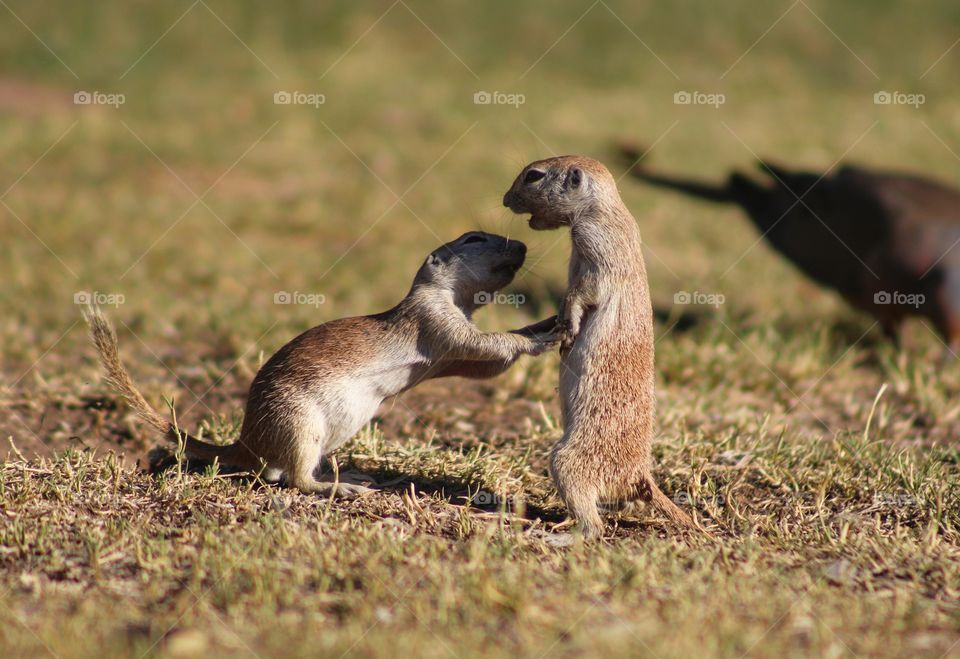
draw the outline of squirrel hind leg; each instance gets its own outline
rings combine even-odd
[[[595,539],[601,537],[604,527],[604,523],[599,512],[599,497],[595,489],[588,487],[583,488],[573,487],[567,487],[560,492],[568,510],[577,522],[577,527],[585,539]]]
[[[304,493],[315,493],[325,491],[321,483],[317,480],[316,475],[320,467],[320,463],[324,456],[323,442],[303,441],[290,458],[289,462],[283,470],[287,485],[298,489]]]
[[[310,442],[305,446],[301,446],[295,455],[293,462],[284,472],[286,477],[286,484],[299,490],[305,494],[315,494],[329,498],[335,497],[350,499],[369,494],[376,491],[362,483],[363,479],[357,479],[355,475],[342,472],[338,474],[325,473],[318,480],[317,476],[324,454],[324,445],[320,442]],[[367,478],[368,482],[373,482],[372,478]]]
[[[599,511],[600,497],[596,486],[589,481],[577,466],[578,460],[571,461],[563,448],[564,444],[562,440],[554,448],[551,454],[550,473],[561,499],[563,500],[569,512],[576,521],[579,530],[586,539],[598,538],[602,535],[604,524]]]

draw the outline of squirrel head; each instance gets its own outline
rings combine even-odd
[[[522,242],[494,234],[482,232],[469,232],[435,250],[428,256],[417,275],[415,283],[425,284],[451,292],[458,306],[471,310],[489,302],[497,291],[510,284],[525,259],[526,247]]]
[[[503,204],[514,212],[520,214],[527,213],[531,215],[529,225],[536,230],[544,230],[573,225],[581,218],[593,216],[604,211],[605,207],[614,203],[621,203],[615,181],[605,166],[596,160],[579,156],[560,156],[530,163],[519,174],[503,198]]]

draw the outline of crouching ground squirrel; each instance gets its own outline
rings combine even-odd
[[[587,537],[596,537],[603,531],[598,504],[642,499],[651,502],[678,525],[693,526],[692,520],[661,491],[651,475],[651,444],[655,421],[655,392],[653,316],[637,223],[621,200],[614,179],[601,163],[584,157],[564,156],[534,162],[524,168],[504,197],[503,204],[516,213],[531,213],[530,227],[539,231],[570,226],[572,241],[568,288],[559,321],[563,329],[559,390],[565,433],[552,450],[549,470],[561,496]]]
[[[549,332],[555,322],[546,321],[509,333],[483,332],[471,322],[471,314],[490,294],[509,284],[525,259],[525,244],[487,233],[470,232],[432,252],[420,268],[406,297],[393,309],[374,315],[333,320],[306,331],[278,350],[259,371],[250,386],[240,437],[234,444],[222,446],[205,443],[175,429],[173,424],[148,404],[121,363],[115,333],[96,308],[85,314],[107,378],[139,416],[171,439],[184,441],[186,456],[244,469],[261,470],[268,481],[281,479],[304,492],[351,496],[370,491],[355,483],[334,482],[329,476],[317,478],[324,457],[348,440],[372,418],[382,401],[430,378],[456,375],[484,379],[504,372],[521,354],[539,355],[557,342]]]

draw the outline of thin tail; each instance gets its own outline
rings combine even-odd
[[[82,313],[89,327],[91,337],[96,349],[107,380],[112,387],[116,389],[135,413],[157,431],[163,434],[172,442],[184,441],[187,457],[213,462],[216,458],[221,464],[245,468],[254,468],[259,466],[259,462],[250,451],[238,443],[225,446],[220,446],[203,442],[178,429],[147,402],[133,381],[120,358],[117,338],[113,328],[98,307],[90,306]]]
[[[644,488],[647,500],[670,520],[675,525],[682,528],[699,531],[712,539],[716,537],[697,523],[687,513],[677,506],[675,502],[665,495],[655,482],[652,477],[648,477],[647,482]]]
[[[692,518],[675,504],[670,498],[666,496],[651,477],[648,482],[649,494],[649,501],[675,524],[682,527],[689,528],[697,528]]]
[[[623,158],[630,163],[630,174],[635,177],[657,186],[675,190],[703,200],[724,203],[736,201],[729,187],[691,179],[684,179],[655,174],[647,170],[642,163],[645,154],[639,148],[629,145],[621,145],[619,149]]]

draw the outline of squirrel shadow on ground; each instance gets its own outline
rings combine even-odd
[[[373,487],[379,493],[409,493],[412,484],[417,493],[437,496],[453,506],[470,509],[473,514],[505,513],[508,517],[553,525],[569,521],[568,513],[559,504],[547,507],[524,500],[521,506],[513,497],[501,497],[485,489],[475,481],[452,476],[425,476],[391,468],[365,470],[365,474],[375,479],[379,485]],[[650,521],[648,505],[637,503],[607,504],[602,506],[610,524],[608,531],[613,535],[632,535],[638,532],[648,532],[659,523]],[[255,489],[278,488],[297,492],[296,488],[291,488],[282,481],[272,483],[263,481],[246,471],[222,467],[217,472],[222,476],[231,476],[237,483],[251,486]],[[170,450],[164,447],[155,447],[150,454],[151,458],[157,457],[157,461],[149,465],[149,474],[157,476],[177,466],[176,458]],[[184,459],[181,464],[184,473],[201,475],[206,473],[213,463]],[[356,466],[346,461],[340,465],[341,471],[355,470]]]
[[[210,468],[214,466],[213,462],[194,458],[192,459],[185,456],[178,462],[176,454],[172,448],[165,446],[155,446],[148,453],[144,471],[152,476],[157,477],[171,470],[177,469],[178,465],[184,474],[202,475],[206,474]],[[259,482],[269,486],[275,484],[259,478],[248,470],[218,464],[216,471],[218,475],[232,477],[239,482],[248,484]]]
[[[485,512],[499,512],[503,510],[509,514],[516,515],[529,520],[539,519],[545,522],[555,523],[565,520],[568,513],[561,507],[546,507],[535,504],[526,499],[521,503],[510,496],[504,497],[483,488],[482,484],[472,480],[447,475],[426,476],[392,468],[366,470],[365,473],[376,479],[379,484],[375,488],[382,491],[409,492],[412,485],[417,492],[438,496],[452,505],[475,509]]]
[[[519,516],[522,509],[522,518],[558,524],[566,519],[566,511],[559,507],[542,507],[525,500],[521,507],[510,497],[503,498],[483,488],[481,483],[453,476],[426,476],[396,469],[382,468],[363,471],[378,483],[372,488],[380,492],[404,493],[409,492],[412,484],[416,492],[439,497],[452,505],[493,513],[503,510],[509,514]],[[158,476],[177,467],[178,463],[174,452],[166,447],[156,447],[150,451],[146,470],[150,475]],[[218,470],[219,475],[233,477],[237,482],[258,487],[289,487],[282,479],[277,482],[267,482],[245,470],[221,466]],[[206,474],[212,465],[211,462],[185,458],[179,463],[183,473],[198,475]],[[346,461],[339,466],[341,471],[354,470],[355,466]]]

